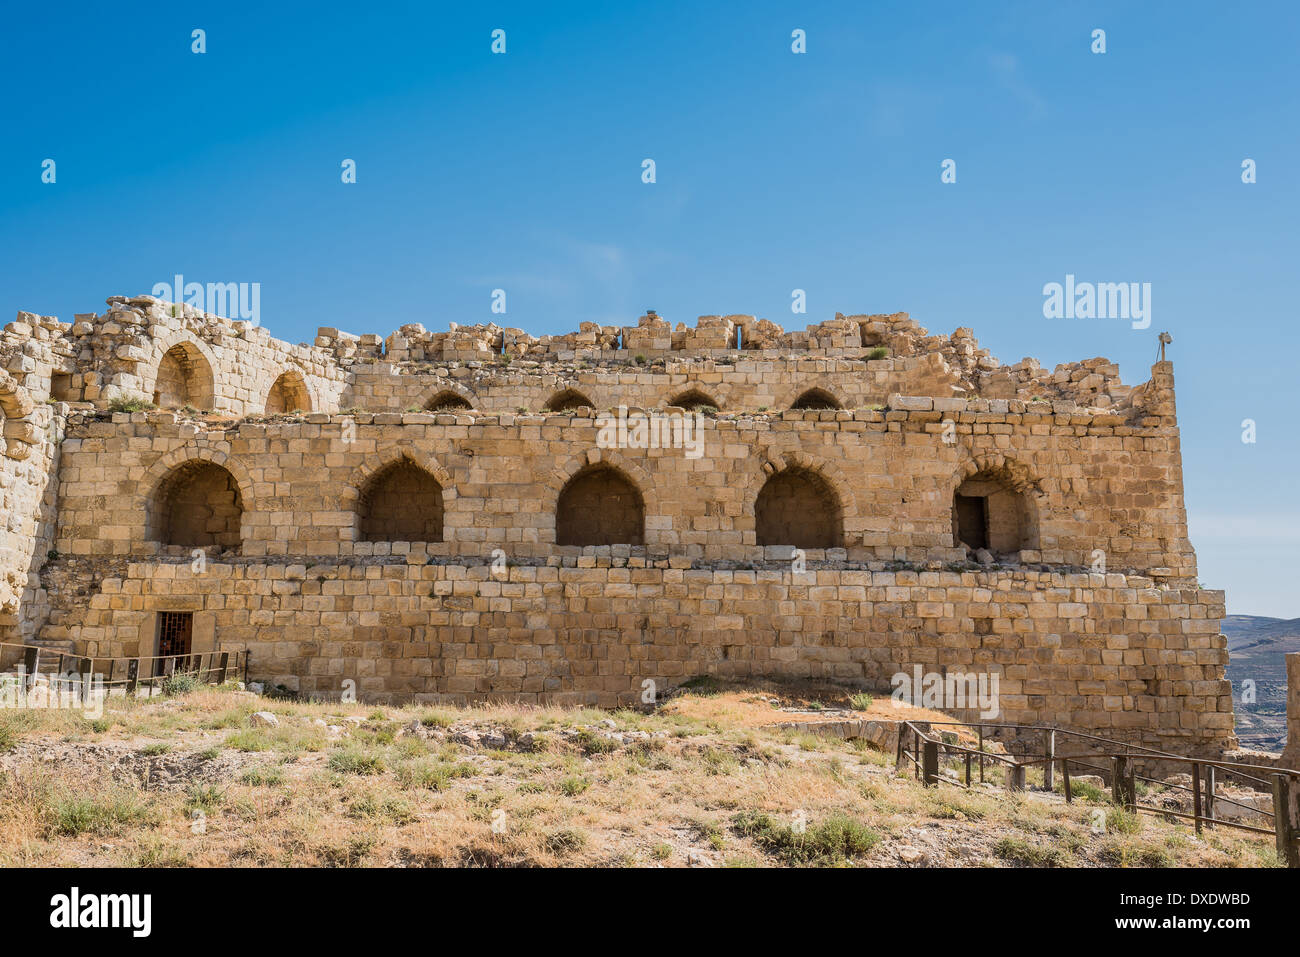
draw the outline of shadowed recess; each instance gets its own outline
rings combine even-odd
[[[276,379],[269,392],[265,408],[266,414],[275,414],[299,411],[306,412],[312,411],[311,401],[303,375],[296,370],[287,370]]]
[[[818,472],[792,467],[772,475],[760,491],[755,504],[757,543],[761,545],[786,545],[798,548],[833,548],[843,546],[841,507],[838,496],[832,487]]]
[[[986,549],[996,555],[1007,555],[1026,549],[1038,549],[1038,534],[1036,508],[1029,495],[1015,489],[1008,478],[994,471],[986,470],[966,478],[955,491],[952,512],[954,546],[964,545],[973,550]]]
[[[556,516],[556,540],[558,545],[606,545],[621,544],[644,545],[645,514],[643,498],[636,486],[618,470],[608,466],[594,466],[580,472],[567,483],[558,500]]]
[[[151,517],[152,538],[164,545],[195,547],[218,546],[229,549],[237,549],[241,542],[242,499],[235,477],[222,466],[203,460],[181,464],[166,475],[155,493]]]
[[[360,494],[357,507],[359,541],[441,542],[443,537],[444,508],[442,487],[432,475],[408,459],[402,458],[373,475]]]
[[[192,343],[181,342],[171,347],[160,360],[152,399],[155,405],[163,409],[174,409],[188,407],[202,411],[211,410],[213,403],[213,372],[207,360]]]

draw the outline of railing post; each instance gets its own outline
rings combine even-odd
[[[79,685],[77,689],[77,693],[83,702],[89,702],[90,686],[93,677],[94,659],[90,657],[85,657],[81,659],[79,673]]]
[[[40,648],[35,646],[25,649],[24,654],[25,683],[24,692],[30,691],[35,686],[35,678],[38,673],[40,658]]]
[[[1006,781],[1006,786],[1008,790],[1015,791],[1024,791],[1026,786],[1026,766],[1018,763],[1007,764]]]
[[[140,662],[138,658],[133,658],[128,662],[127,671],[127,680],[125,694],[128,698],[136,693]]]
[[[981,725],[978,729],[979,755],[979,775],[981,784],[985,784],[985,769],[984,746],[984,732]]]
[[[1136,803],[1136,789],[1132,770],[1129,765],[1127,756],[1115,755],[1113,759],[1112,799],[1116,804],[1132,810]]]
[[[1206,766],[1206,781],[1205,814],[1208,823],[1213,823],[1215,815],[1216,766],[1212,765]]]
[[[217,685],[223,685],[226,683],[227,677],[229,652],[222,652],[220,656],[219,663],[218,678]],[[901,731],[900,733],[900,742],[901,740]]]
[[[1045,733],[1044,789],[1048,792],[1053,792],[1054,785],[1055,731],[1053,730]]]
[[[965,751],[965,784],[967,788],[971,788],[972,778],[972,757],[969,751]]]
[[[1278,857],[1288,868],[1300,868],[1300,796],[1300,788],[1295,779],[1283,774],[1274,774],[1273,780],[1274,814],[1276,842]]]
[[[928,786],[937,785],[939,780],[939,747],[937,741],[925,740],[922,745],[923,783]]]
[[[1202,799],[1200,766],[1199,762],[1192,762],[1193,811],[1195,831],[1198,835],[1202,833]]]
[[[1067,758],[1061,758],[1061,765],[1064,793],[1067,804],[1072,802],[1072,793],[1070,776]]]

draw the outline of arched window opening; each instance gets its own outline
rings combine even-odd
[[[403,457],[372,476],[360,494],[358,502],[358,536],[361,541],[443,542],[444,512],[442,487],[432,475],[409,459]]]
[[[841,547],[843,543],[841,507],[838,496],[825,478],[815,471],[799,468],[788,468],[769,477],[759,494],[755,504],[756,537],[759,545],[775,545],[820,549]]]
[[[812,388],[802,393],[791,406],[791,410],[839,410],[843,406],[828,392],[819,388]]]
[[[302,374],[296,370],[288,370],[277,378],[271,388],[267,398],[265,410],[267,414],[278,414],[294,412],[312,412],[310,397]]]
[[[983,471],[965,479],[955,491],[952,512],[955,546],[967,546],[972,552],[984,549],[995,555],[1010,555],[1025,549],[1036,549],[1038,536],[1036,512],[1032,501],[1026,493],[1017,490],[1002,476],[995,472]]]
[[[556,514],[556,541],[558,545],[644,545],[645,512],[643,499],[637,487],[619,471],[611,467],[598,465],[581,471],[566,484],[559,497]]]
[[[582,393],[573,389],[565,389],[551,397],[544,406],[544,411],[555,413],[572,411],[581,408],[594,408],[594,403]]]
[[[669,400],[668,406],[681,408],[690,412],[703,412],[720,410],[720,406],[715,399],[698,389],[690,389]]]
[[[459,394],[451,390],[444,390],[433,397],[425,404],[425,411],[444,412],[467,411],[472,410],[472,404]]]
[[[235,477],[224,467],[205,460],[196,460],[179,466],[168,473],[155,492],[152,514],[152,537],[161,544],[194,548],[219,547],[225,549],[238,549],[241,543],[242,498]]]
[[[153,399],[155,405],[163,409],[174,409],[187,407],[202,411],[211,410],[213,403],[213,372],[207,360],[192,343],[182,342],[171,347],[164,355],[160,361],[155,380]]]

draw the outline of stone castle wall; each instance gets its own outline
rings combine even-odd
[[[0,441],[0,641],[20,643],[34,636],[45,597],[40,588],[37,570],[53,547],[55,480],[59,450],[56,441],[63,422],[49,405],[34,406],[24,388],[0,373],[0,422],[4,434]]]
[[[1231,691],[1221,675],[1228,656],[1217,626],[1223,613],[1222,592],[1160,587],[1137,576],[992,571],[928,572],[811,567],[802,575],[787,568],[730,569],[682,558],[651,562],[585,556],[557,565],[512,565],[495,574],[490,564],[215,562],[197,575],[189,563],[128,563],[91,598],[80,629],[87,653],[117,656],[149,651],[157,610],[192,610],[201,641],[251,649],[251,674],[302,693],[338,694],[349,679],[366,699],[482,699],[494,695],[624,706],[638,701],[648,679],[661,691],[699,674],[819,677],[879,688],[899,671],[998,673],[1002,722],[1061,723],[1147,744],[1206,751],[1232,743]]]
[[[154,655],[160,611],[192,612],[194,650],[249,648],[250,673],[307,694],[337,694],[349,679],[372,698],[513,696],[633,703],[648,679],[661,689],[700,673],[809,675],[875,686],[910,668],[998,673],[1005,721],[1060,721],[1149,743],[1210,750],[1233,743],[1221,593],[1200,589],[1187,532],[1171,364],[1157,363],[1147,384],[1127,387],[1104,358],[1043,369],[1029,358],[1008,367],[980,349],[968,329],[933,337],[905,315],[843,316],[792,333],[752,316],[702,317],[694,329],[647,314],[634,327],[583,325],[576,334],[538,337],[489,324],[434,333],[409,324],[386,339],[322,328],[313,343],[292,347],[256,327],[145,298],[110,298],[108,312],[67,323],[23,313],[0,334],[0,360],[11,372],[5,428],[29,454],[0,461],[9,535],[0,557],[11,597],[0,609],[1,638],[66,643],[79,655]],[[659,410],[683,425],[676,406],[701,407],[695,451],[609,442],[607,409]]]
[[[499,547],[511,558],[543,558],[556,553],[556,510],[560,491],[579,471],[599,462],[611,465],[630,479],[645,500],[645,547],[649,552],[738,561],[789,559],[789,549],[757,544],[754,505],[766,478],[792,464],[822,476],[837,500],[844,546],[832,557],[813,550],[813,559],[964,562],[968,553],[953,540],[952,496],[963,479],[985,470],[1005,474],[1032,507],[1038,545],[1017,554],[1022,563],[1091,567],[1100,550],[1108,567],[1185,583],[1195,581],[1195,558],[1187,541],[1176,430],[1162,423],[1138,428],[1111,414],[991,411],[982,400],[935,400],[897,397],[883,411],[786,411],[777,415],[700,420],[698,459],[679,449],[600,448],[600,420],[590,411],[549,415],[410,413],[312,414],[293,421],[198,424],[161,411],[71,417],[62,447],[59,552],[71,556],[147,556],[167,551],[150,532],[149,509],[160,483],[177,467],[195,460],[213,461],[232,473],[243,498],[241,554],[248,556],[366,557],[391,553],[390,543],[358,541],[358,498],[369,479],[399,459],[409,459],[436,478],[444,496],[444,541],[417,545],[428,556],[483,558]]]

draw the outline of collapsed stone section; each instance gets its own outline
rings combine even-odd
[[[410,323],[385,339],[322,327],[313,343],[294,346],[275,339],[261,326],[142,296],[109,298],[105,314],[78,314],[72,324],[23,312],[0,333],[0,356],[25,388],[56,401],[89,402],[99,408],[131,401],[238,417],[358,408],[370,411],[469,409],[492,412],[542,408],[550,395],[572,391],[599,409],[615,405],[663,406],[680,397],[689,406],[726,410],[858,408],[882,403],[889,394],[1063,402],[1086,408],[1142,411],[1133,389],[1120,383],[1116,365],[1100,358],[1044,370],[1031,358],[1007,367],[979,347],[969,329],[959,328],[949,336],[932,335],[905,314],[843,316],[789,333],[773,322],[749,316],[702,316],[693,329],[647,313],[632,327],[583,323],[578,333],[539,337],[495,325],[457,326],[439,334]],[[769,371],[787,388],[776,388],[763,381]]]

